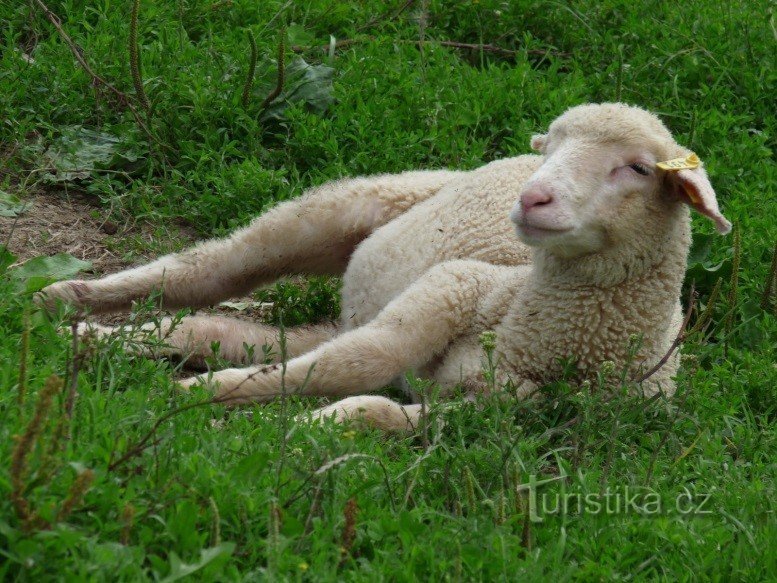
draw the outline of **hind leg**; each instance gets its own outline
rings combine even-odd
[[[49,308],[59,300],[96,312],[129,310],[132,302],[160,290],[164,308],[201,307],[244,294],[252,289],[287,275],[342,274],[355,247],[374,230],[406,211],[415,204],[432,196],[457,174],[449,171],[433,171],[360,178],[333,182],[309,191],[300,198],[278,205],[226,239],[208,241],[182,253],[165,256],[149,264],[92,281],[75,280],[56,283],[44,289],[38,299]]]
[[[271,326],[220,316],[189,316],[176,321],[172,318],[163,318],[157,322],[149,322],[140,326],[124,326],[112,327],[89,323],[79,324],[80,334],[94,334],[98,337],[120,337],[128,351],[154,358],[161,357],[183,359],[187,365],[196,368],[205,368],[206,360],[214,356],[213,348],[218,344],[218,356],[234,364],[243,365],[264,363],[268,358],[273,363],[281,360],[280,329]],[[314,349],[336,335],[338,329],[334,323],[293,327],[285,330],[285,353],[287,358],[293,358]]]
[[[499,268],[478,261],[451,261],[435,266],[366,325],[339,335],[315,350],[290,360],[284,368],[277,365],[227,369],[209,375],[190,378],[179,383],[183,388],[199,384],[216,385],[215,401],[233,404],[251,402],[265,402],[287,393],[322,396],[346,396],[379,389],[407,370],[418,369],[445,351],[454,339],[477,332],[473,328],[478,320],[479,300],[488,294],[500,272]]]

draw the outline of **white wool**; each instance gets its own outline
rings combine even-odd
[[[722,233],[730,229],[702,167],[669,173],[656,168],[656,162],[688,155],[654,114],[619,103],[573,107],[552,123],[547,134],[532,137],[532,146],[541,153],[496,161],[470,172],[432,171],[358,178],[326,184],[273,209],[227,239],[207,242],[189,251],[95,281],[63,281],[44,290],[44,302],[62,299],[96,311],[126,309],[132,301],[161,288],[166,307],[197,306],[215,303],[288,274],[343,274],[342,313],[339,330],[325,326],[289,330],[288,364],[228,369],[211,375],[219,398],[229,403],[263,401],[277,397],[283,389],[313,395],[346,396],[378,389],[410,369],[448,389],[460,385],[471,391],[484,391],[482,331],[495,331],[499,381],[522,397],[538,385],[560,377],[562,361],[575,360],[578,380],[595,379],[608,361],[635,383],[666,354],[681,325],[680,294],[690,242],[689,205],[713,220]],[[242,343],[277,342],[277,332],[268,327],[199,317],[187,319],[172,333],[162,324],[172,352],[191,354],[202,361],[214,339],[222,342],[230,359],[242,365]],[[360,418],[388,429],[408,429],[417,422],[418,406],[402,407],[381,397],[349,398],[316,413],[316,417]],[[678,361],[676,355],[637,389],[672,394]],[[181,382],[185,387],[207,380],[204,376]]]

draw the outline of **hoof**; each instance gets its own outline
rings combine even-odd
[[[175,389],[182,391],[190,391],[192,387],[199,386],[208,387],[207,377],[196,376],[188,378],[179,380],[175,382]]]
[[[34,302],[38,305],[48,310],[52,310],[56,309],[57,301],[74,306],[83,306],[90,292],[87,282],[79,280],[59,282],[50,285],[34,295]]]

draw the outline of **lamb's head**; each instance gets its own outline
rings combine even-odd
[[[523,242],[562,257],[569,258],[592,254],[604,249],[613,249],[633,239],[636,232],[647,246],[657,244],[682,228],[687,230],[688,216],[686,204],[714,221],[719,232],[727,233],[732,226],[720,212],[713,189],[702,167],[665,171],[656,166],[657,162],[686,157],[692,153],[676,143],[668,130],[655,115],[636,107],[612,103],[580,106],[568,110],[551,124],[547,134],[532,137],[532,147],[544,155],[544,162],[525,184],[511,215],[519,237]]]

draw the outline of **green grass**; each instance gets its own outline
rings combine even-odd
[[[585,101],[622,100],[659,112],[678,138],[704,159],[725,213],[741,231],[741,259],[734,275],[733,238],[711,237],[712,227],[695,218],[696,252],[690,271],[704,309],[718,275],[724,279],[708,330],[687,342],[677,397],[652,401],[622,396],[607,402],[560,381],[529,404],[488,399],[435,415],[425,433],[403,438],[334,425],[314,428],[293,419],[312,404],[295,401],[233,411],[203,405],[165,416],[206,396],[175,393],[173,364],[128,357],[115,345],[80,345],[75,382],[70,339],[56,332],[68,315],[47,318],[31,309],[29,291],[44,283],[34,279],[24,289],[8,270],[8,254],[0,255],[0,574],[4,580],[176,580],[198,566],[191,580],[289,579],[294,580],[774,580],[777,576],[777,429],[777,325],[772,307],[760,307],[777,233],[774,13],[769,2],[447,2],[409,3],[302,1],[281,11],[283,2],[141,1],[139,33],[143,80],[151,106],[151,142],[125,107],[99,93],[35,3],[3,3],[0,10],[0,189],[23,200],[54,181],[90,193],[116,212],[164,224],[182,217],[205,236],[224,233],[275,203],[335,177],[418,168],[473,168],[488,160],[528,152],[528,139],[566,108]],[[50,6],[96,72],[135,101],[128,49],[130,2],[50,0]],[[315,279],[307,289],[284,284],[258,294],[285,306],[289,323],[331,316],[337,283]],[[288,87],[307,99],[262,111],[262,102],[275,85],[277,44],[285,26]],[[38,430],[33,429],[24,473],[14,435],[25,435],[46,382],[53,374],[64,380]],[[566,495],[571,507],[533,522],[519,484],[561,476],[536,491],[552,508],[555,494]],[[646,508],[577,509],[574,500],[628,493]],[[256,77],[246,109],[240,104],[250,58],[248,28],[257,41]],[[513,55],[441,46],[439,41],[492,45],[515,51]],[[63,517],[62,507],[88,469],[94,480]],[[62,182],[62,170],[87,165],[83,178]],[[37,518],[22,519],[13,497],[25,499]],[[299,87],[300,57],[312,66],[308,85]],[[683,513],[676,508],[690,497],[705,513]],[[81,126],[96,133],[86,142],[72,141]],[[66,413],[70,386],[78,392],[70,416]],[[330,36],[348,42],[329,52]],[[85,158],[86,144],[97,148],[97,158]],[[27,364],[24,384],[19,382],[22,355]]]

